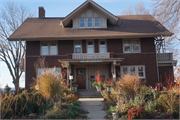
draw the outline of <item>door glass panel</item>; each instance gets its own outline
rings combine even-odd
[[[78,74],[81,75],[85,74],[84,73],[84,70],[78,70]]]

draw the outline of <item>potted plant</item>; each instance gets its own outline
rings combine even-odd
[[[110,92],[112,87],[114,86],[113,79],[113,78],[106,80],[104,85],[102,86],[105,88],[107,88],[107,91]]]
[[[119,112],[119,108],[120,107],[116,106],[116,110],[111,112],[113,113],[112,114],[113,120],[118,120],[119,116],[118,110]]]
[[[102,85],[103,87],[103,82],[101,80],[101,76],[99,71],[98,71],[95,77],[95,81],[91,84],[95,87],[96,87],[97,91],[100,91],[101,87]]]

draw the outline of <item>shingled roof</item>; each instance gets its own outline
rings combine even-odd
[[[10,41],[14,41],[19,40],[19,39],[28,41],[33,40],[65,40],[86,39],[94,39],[94,38],[98,39],[102,39],[107,38],[105,39],[116,38],[130,38],[151,37],[166,36],[170,36],[173,34],[170,32],[152,16],[150,15],[128,15],[126,16],[117,16],[119,19],[117,25],[113,26],[114,25],[109,25],[107,29],[81,29],[65,28],[60,24],[61,22],[64,18],[46,18],[42,19],[36,18],[30,18],[26,19],[24,23],[8,38]]]

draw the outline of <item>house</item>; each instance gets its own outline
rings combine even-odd
[[[141,79],[146,80],[146,84],[153,86],[160,81],[161,77],[164,81],[164,74],[169,72],[173,73],[173,66],[177,63],[173,58],[173,53],[156,53],[156,47],[155,42],[157,37],[170,36],[174,33],[170,32],[151,15],[134,15],[116,16],[106,10],[92,0],[86,0],[85,2],[65,17],[51,18],[45,16],[45,11],[43,7],[39,7],[39,18],[29,18],[9,37],[9,41],[26,41],[25,74],[25,87],[29,89],[33,80],[32,78],[37,74],[34,67],[34,63],[40,56],[46,56],[46,60],[48,63],[48,68],[56,67],[57,72],[61,71],[61,68],[67,68],[67,77],[72,73],[75,82],[79,85],[79,89],[95,89],[92,86],[92,79],[95,75],[96,71],[100,71],[105,77],[114,75],[114,80],[118,77],[122,77],[123,73],[134,74],[138,75]],[[67,84],[69,84],[69,76],[67,79]],[[40,74],[41,70],[37,73]]]

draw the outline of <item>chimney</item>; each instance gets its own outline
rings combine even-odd
[[[39,19],[41,19],[45,18],[45,11],[43,7],[39,7]]]

